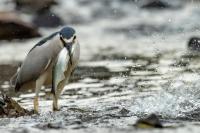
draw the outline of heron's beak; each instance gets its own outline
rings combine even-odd
[[[68,42],[70,43],[65,42],[61,37],[60,39],[62,42],[64,46],[68,51],[68,52],[70,59],[69,58],[70,62],[71,66],[72,64],[72,60],[71,55],[72,57],[71,51],[73,43],[74,42]]]
[[[72,54],[71,51],[72,47],[72,43],[67,43],[66,42],[65,47],[68,51],[69,57],[71,59],[69,59],[71,66],[72,64],[72,56],[71,58]]]

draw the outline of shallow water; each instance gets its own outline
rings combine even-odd
[[[73,25],[77,31],[79,41],[81,45],[81,59],[79,65],[71,79],[71,83],[65,86],[64,92],[61,96],[59,103],[61,107],[61,111],[57,112],[52,112],[52,101],[50,95],[50,88],[42,89],[40,95],[40,115],[27,116],[16,118],[2,118],[0,121],[0,131],[13,132],[16,130],[19,132],[51,132],[68,130],[70,132],[151,132],[148,130],[136,130],[133,125],[137,119],[153,113],[158,115],[164,125],[174,127],[161,130],[150,130],[153,132],[167,132],[171,131],[178,132],[198,132],[199,128],[200,98],[200,77],[199,73],[200,67],[200,54],[188,51],[187,46],[188,39],[192,36],[199,36],[199,17],[200,8],[198,8],[199,4],[186,3],[177,1],[171,5],[180,7],[176,9],[154,10],[145,10],[139,8],[140,2],[136,3],[129,1],[124,2],[119,0],[114,1],[80,0],[75,1],[71,0],[60,0],[62,4],[52,9],[57,13],[60,14],[67,24]],[[27,52],[40,38],[21,41],[17,40],[10,42],[2,41],[0,48],[0,59],[1,63],[0,68],[1,75],[0,77],[1,89],[18,100],[21,105],[28,109],[32,109],[34,93],[30,92],[15,94],[8,84],[8,80],[16,70],[19,62],[23,61]],[[40,30],[45,36],[59,28],[45,29],[41,28]]]

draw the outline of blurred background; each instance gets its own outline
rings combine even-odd
[[[32,102],[34,94],[30,91],[25,94],[14,94],[9,85],[9,80],[25,57],[28,52],[38,41],[54,32],[58,31],[64,26],[71,26],[75,28],[77,33],[77,37],[81,46],[81,55],[79,65],[71,79],[71,83],[66,86],[62,96],[61,105],[66,108],[61,110],[69,113],[65,115],[65,119],[54,117],[55,121],[64,120],[64,126],[80,127],[75,121],[80,120],[84,127],[113,127],[123,128],[134,122],[138,117],[153,113],[157,113],[166,123],[170,123],[190,121],[199,121],[200,93],[200,77],[199,73],[200,67],[199,43],[200,31],[200,0],[0,0],[0,90],[12,96],[24,106],[29,109],[33,107]],[[50,88],[43,89],[40,94],[42,101],[40,105],[42,110],[50,110],[51,103],[50,92]],[[25,120],[20,118],[15,126],[19,127],[23,125]],[[49,122],[48,118],[50,114],[45,114],[41,121]],[[30,121],[37,123],[35,119],[30,118]]]
[[[23,60],[28,50],[43,37],[47,36],[53,32],[58,31],[62,27],[67,25],[75,27],[82,47],[81,52],[81,60],[90,60],[95,56],[106,56],[114,54],[120,54],[124,56],[138,54],[155,55],[156,52],[179,49],[179,50],[184,50],[187,42],[191,35],[195,35],[198,36],[199,24],[199,4],[197,0],[153,0],[100,0],[102,1],[94,0],[75,0],[77,1],[69,0],[43,0],[42,2],[38,0],[33,1],[31,0],[1,0],[0,17],[1,22],[0,29],[1,48],[0,55],[0,59],[2,62],[17,61]]]

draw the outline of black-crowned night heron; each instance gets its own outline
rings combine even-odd
[[[53,101],[53,110],[59,110],[58,105],[58,98],[62,91],[65,85],[68,81],[78,62],[80,53],[80,47],[78,41],[76,37],[76,33],[74,29],[70,27],[65,27],[57,32],[45,38],[35,45],[29,52],[27,56],[22,64],[20,68],[13,77],[12,80],[16,91],[27,89],[35,89],[36,94],[34,98],[34,111],[38,114],[38,98],[39,92],[42,86],[52,85]]]

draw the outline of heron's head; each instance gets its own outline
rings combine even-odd
[[[65,47],[69,50],[70,47],[70,50],[72,46],[77,43],[76,33],[74,29],[71,27],[65,27],[61,29],[59,33],[61,42],[63,43],[64,47]]]

